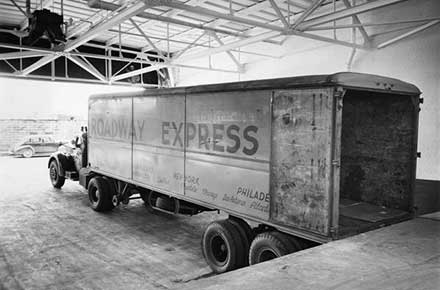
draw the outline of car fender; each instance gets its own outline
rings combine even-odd
[[[21,154],[21,150],[22,151],[26,149],[31,149],[33,153],[34,154],[35,154],[35,150],[32,146],[28,145],[23,145],[21,146],[20,146],[15,149],[14,149],[13,153],[16,154]]]
[[[65,172],[68,171],[76,171],[75,165],[72,156],[64,154],[65,153],[59,152],[54,152],[49,158],[48,164],[48,168],[50,167],[50,163],[54,160],[56,160],[58,167],[58,171],[60,176],[65,176]]]

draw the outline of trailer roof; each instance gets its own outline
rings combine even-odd
[[[164,95],[173,94],[213,92],[224,91],[275,89],[325,87],[333,87],[340,86],[345,88],[354,89],[371,90],[391,93],[395,93],[411,95],[418,95],[422,92],[414,85],[397,79],[381,76],[369,74],[348,72],[339,72],[339,73],[324,75],[312,75],[293,77],[268,79],[236,82],[204,85],[183,87],[155,89],[146,89],[145,91],[137,93],[104,94],[94,95],[90,97],[93,98],[115,96],[120,97],[138,95]]]

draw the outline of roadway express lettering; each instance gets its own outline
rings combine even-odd
[[[221,152],[235,153],[240,150],[245,154],[250,156],[255,154],[257,152],[259,145],[258,141],[255,137],[258,131],[258,127],[251,125],[247,126],[242,129],[237,125],[233,124],[229,125],[221,124],[216,124],[200,123],[196,124],[188,122],[186,125],[186,142],[185,146],[188,147],[191,141],[196,141],[199,149],[203,149]],[[166,122],[162,122],[162,144],[174,146],[183,147],[184,137],[184,123]],[[221,141],[226,139],[232,140],[233,144],[228,146],[221,145]]]
[[[161,144],[169,146],[183,147],[186,134],[186,141],[185,147],[187,147],[193,142],[197,142],[197,148],[202,149],[219,152],[235,153],[240,151],[249,156],[253,155],[258,151],[259,143],[256,137],[258,132],[258,127],[253,125],[249,125],[243,128],[235,124],[225,125],[226,124],[190,123],[186,123],[186,133],[184,131],[184,123],[170,122],[166,121],[161,123]],[[145,120],[135,120],[132,127],[130,120],[125,119],[92,118],[90,124],[90,136],[123,140],[130,140],[132,137],[134,141],[139,141],[143,140],[143,132],[148,129],[145,125]],[[222,145],[227,140],[233,144]]]
[[[130,139],[133,137],[134,140],[142,140],[142,137],[145,124],[145,120],[137,120],[131,127],[131,121],[124,119],[106,119],[98,118],[100,119],[91,118],[90,135],[92,136],[105,137],[109,138],[127,140],[125,139]]]

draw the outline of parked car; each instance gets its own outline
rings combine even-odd
[[[20,155],[26,158],[29,158],[33,156],[47,156],[52,153],[57,151],[59,146],[63,145],[66,142],[57,141],[50,135],[30,135],[25,138],[20,142],[13,146],[9,152],[13,155],[20,156]]]

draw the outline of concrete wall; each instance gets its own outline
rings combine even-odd
[[[4,152],[9,150],[11,146],[21,141],[28,135],[41,134],[50,134],[58,141],[68,141],[73,139],[80,131],[80,127],[87,125],[87,120],[71,119],[61,119],[55,118],[53,119],[0,119],[0,152]]]
[[[422,158],[418,159],[417,178],[440,180],[440,120],[439,116],[440,108],[440,23],[426,30],[380,50],[376,49],[364,51],[357,50],[350,70],[357,72],[370,73],[393,77],[415,84],[422,90],[425,102],[422,106],[419,127],[419,149],[422,153]],[[285,41],[282,47],[268,44],[262,44],[247,46],[242,49],[273,54],[280,58],[267,58],[257,57],[241,54],[241,60],[246,64],[244,73],[240,74],[200,71],[184,69],[178,70],[177,85],[189,85],[270,78],[315,74],[325,74],[348,70],[348,63],[352,49],[348,48],[300,38],[292,37]],[[381,12],[376,12],[362,15],[361,20],[365,22],[375,22],[394,21],[400,19],[413,19],[438,16],[440,9],[440,0],[428,0],[418,1],[412,0],[388,7]],[[405,31],[383,34],[384,27],[377,29],[370,28],[366,29],[373,38],[374,45]],[[227,56],[223,53],[211,57],[211,64],[215,67],[233,69],[234,65]],[[351,39],[351,30],[338,32],[338,39]],[[210,61],[206,58],[197,62],[206,65]]]

